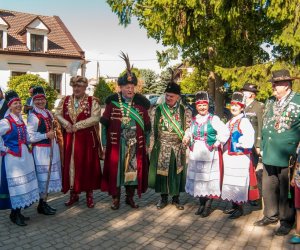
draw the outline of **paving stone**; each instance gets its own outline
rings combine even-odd
[[[165,209],[158,211],[155,205],[160,196],[149,189],[138,202],[141,206],[138,210],[134,210],[124,204],[124,190],[122,190],[121,205],[120,209],[116,211],[110,210],[111,197],[104,193],[94,192],[96,205],[94,209],[87,209],[84,194],[80,196],[80,202],[70,208],[66,208],[63,203],[69,198],[62,193],[53,194],[49,197],[50,203],[58,209],[58,213],[54,216],[43,216],[36,213],[36,204],[25,210],[24,215],[32,217],[27,227],[18,227],[9,221],[9,211],[0,210],[0,249],[90,249],[133,249],[137,250],[178,249],[220,249],[224,250],[247,249],[271,250],[276,249],[296,250],[295,246],[289,244],[288,241],[293,232],[285,237],[276,237],[273,233],[279,225],[271,225],[267,227],[254,227],[253,222],[262,217],[262,210],[251,212],[251,207],[247,205],[245,210],[248,214],[234,221],[229,220],[221,211],[231,204],[218,200],[213,202],[214,211],[208,218],[202,218],[193,214],[198,209],[198,200],[186,194],[181,194],[181,199],[185,206],[185,210],[179,211],[174,206],[168,205]]]

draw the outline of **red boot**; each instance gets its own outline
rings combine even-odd
[[[72,190],[70,192],[70,197],[69,201],[65,202],[65,206],[70,206],[79,201],[79,195],[75,192]]]
[[[118,210],[120,206],[120,189],[118,189],[117,194],[112,196],[112,202],[111,209],[114,210]]]
[[[87,207],[90,208],[94,208],[93,195],[93,191],[87,191],[86,193],[86,197]]]

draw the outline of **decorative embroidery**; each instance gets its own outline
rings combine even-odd
[[[35,189],[27,193],[14,196],[10,196],[10,198],[12,206],[13,209],[20,208],[28,207],[29,206],[33,203],[39,199],[39,190],[37,189]]]
[[[11,178],[7,178],[8,185],[9,187],[13,187],[23,185],[27,183],[29,183],[37,178],[36,177],[34,170],[33,172],[31,172],[26,175],[18,177]]]

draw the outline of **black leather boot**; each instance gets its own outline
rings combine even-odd
[[[161,194],[161,198],[157,204],[156,207],[157,205],[157,209],[161,209],[165,208],[168,204],[168,194]]]
[[[201,215],[202,218],[207,217],[211,214],[212,210],[211,206],[212,202],[212,199],[207,199],[205,204],[204,209]]]
[[[236,219],[243,215],[243,207],[242,205],[238,205],[237,203],[237,207],[233,213],[232,212],[228,218],[231,219]]]
[[[205,204],[207,200],[207,198],[205,197],[199,197],[199,207],[197,211],[196,210],[195,215],[201,215],[203,213]]]
[[[22,216],[21,211],[21,209],[12,209],[11,213],[10,218],[12,222],[19,226],[27,226],[26,222],[25,224],[23,217],[24,219],[24,216]]]
[[[232,207],[223,211],[224,214],[232,214],[238,207],[238,205],[236,203],[232,202]]]
[[[125,202],[126,204],[131,206],[131,208],[138,208],[139,206],[135,203],[133,199],[135,191],[135,186],[125,186],[126,194]]]
[[[173,196],[172,199],[172,204],[175,205],[178,210],[184,210],[184,206],[180,203],[179,196],[180,195],[175,195],[177,196]]]
[[[49,205],[45,202],[44,201],[43,199],[40,199],[39,202],[37,209],[38,213],[46,215],[54,215],[56,212],[52,210],[51,209]]]

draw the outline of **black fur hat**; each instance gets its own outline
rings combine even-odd
[[[10,90],[6,92],[5,95],[5,99],[9,107],[14,101],[20,101],[20,99],[17,93],[17,92],[14,91],[14,90]]]
[[[165,93],[174,93],[180,95],[181,95],[181,89],[179,85],[176,82],[179,76],[179,67],[177,67],[174,71],[172,68],[168,68],[168,69],[170,73],[170,79],[167,79],[168,83],[168,84],[165,90]]]
[[[205,91],[199,91],[198,93],[197,91],[195,98],[195,102],[196,104],[202,102],[207,102],[208,105],[209,101],[209,97],[207,92]]]
[[[45,92],[42,86],[37,86],[33,88],[33,97],[32,95],[33,100],[37,98],[41,98],[42,97],[46,98]]]
[[[235,92],[232,94],[231,103],[236,103],[240,105],[241,106],[245,106],[245,101],[244,94],[241,92]]]
[[[181,89],[179,85],[174,82],[170,82],[167,86],[165,90],[165,93],[172,93],[176,94],[181,95]]]
[[[126,73],[125,73],[121,76],[118,79],[118,84],[119,86],[123,86],[128,84],[132,84],[137,85],[137,79],[136,75],[132,72],[133,64],[131,67],[128,55],[121,51],[121,53],[120,57],[125,61],[126,65]]]

